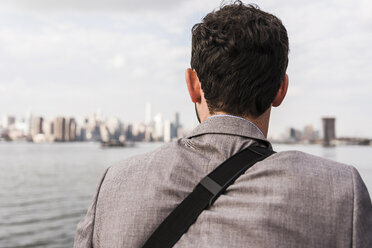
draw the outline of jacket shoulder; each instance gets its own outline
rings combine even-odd
[[[299,151],[286,151],[280,152],[272,156],[275,164],[282,164],[287,166],[293,169],[297,170],[301,170],[304,172],[309,172],[313,171],[314,172],[318,171],[324,173],[332,173],[338,172],[336,173],[347,174],[350,178],[351,172],[356,169],[353,166],[332,160],[310,154]]]
[[[107,177],[114,177],[127,178],[135,174],[142,173],[146,173],[146,171],[151,171],[160,170],[164,167],[168,167],[174,159],[182,153],[182,148],[179,143],[182,141],[176,141],[169,143],[165,144],[152,151],[133,156],[122,160],[110,166],[109,171]]]
[[[150,235],[151,233],[161,221],[189,192],[190,185],[195,183],[187,177],[187,173],[180,172],[180,166],[188,163],[179,163],[179,157],[185,153],[184,148],[176,142],[172,142],[164,145],[154,151],[128,158],[110,166],[102,183],[99,194],[97,198],[97,209],[95,215],[95,227],[94,242],[98,247],[100,242],[105,245],[108,242],[117,242],[113,247],[122,247],[124,243],[129,247],[141,247],[143,239],[135,238],[138,233],[142,233],[144,237]],[[121,237],[132,237],[123,241]],[[111,237],[120,237],[120,238],[112,240]],[[125,225],[121,222],[125,218]]]

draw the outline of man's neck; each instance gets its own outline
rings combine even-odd
[[[269,125],[269,121],[271,109],[270,107],[267,111],[260,116],[255,118],[248,116],[237,116],[235,117],[239,117],[247,120],[251,122],[260,129],[263,135],[267,138],[268,129]],[[212,115],[208,114],[207,118],[212,116],[221,115],[231,115],[230,113],[222,112],[217,112]],[[203,122],[206,118],[203,120],[202,120]],[[234,116],[236,115],[232,115],[233,117]]]

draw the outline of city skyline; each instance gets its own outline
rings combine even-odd
[[[145,113],[145,122],[133,123],[128,121],[124,122],[117,117],[107,116],[99,109],[95,112],[86,115],[82,118],[78,120],[73,116],[61,116],[45,118],[43,115],[34,115],[30,112],[21,118],[17,118],[11,115],[4,115],[0,123],[0,140],[11,141],[23,140],[24,141],[31,141],[35,143],[54,142],[60,142],[91,141],[100,142],[106,146],[126,146],[127,142],[144,141],[148,142],[157,141],[169,142],[177,138],[183,137],[190,131],[183,128],[180,119],[180,114],[176,112],[173,120],[165,119],[161,112],[153,115],[151,111],[151,104],[147,102]]]
[[[152,114],[152,104],[147,102],[144,111],[144,121],[136,122],[132,122],[128,120],[124,121],[117,117],[112,116],[108,116],[100,109],[83,117],[77,118],[71,115],[50,117],[46,119],[44,115],[33,115],[29,111],[26,116],[19,118],[12,115],[5,115],[0,122],[0,140],[26,140],[38,143],[43,142],[96,141],[107,143],[111,141],[122,143],[126,141],[162,141],[167,142],[189,135],[197,124],[191,128],[185,127],[182,123],[179,112],[174,113],[172,120],[165,118],[162,113]],[[372,145],[372,137],[363,137],[347,136],[337,132],[336,118],[328,116],[320,118],[322,124],[322,128],[316,128],[311,122],[301,128],[292,126],[284,129],[279,133],[273,134],[269,133],[267,139],[275,143],[287,143],[294,144],[298,143],[309,144],[323,144],[324,146],[345,145]]]
[[[168,120],[176,112],[180,112],[185,126],[193,126],[196,122],[194,106],[189,99],[184,79],[184,71],[189,65],[191,49],[191,27],[207,13],[218,7],[220,1],[179,1],[175,2],[164,0],[155,2],[115,1],[64,1],[64,5],[54,1],[39,0],[30,2],[24,0],[4,1],[0,3],[0,107],[0,116],[9,114],[23,116],[29,107],[35,114],[50,116],[66,115],[83,116],[101,107],[108,115],[135,122],[143,121],[143,112],[146,102],[152,102],[153,112],[162,112]],[[369,107],[369,100],[372,90],[372,72],[369,68],[372,51],[369,47],[372,42],[372,3],[364,0],[355,1],[347,0],[334,2],[317,0],[306,3],[286,0],[279,4],[273,0],[256,2],[262,9],[278,16],[283,22],[289,32],[290,48],[288,73],[290,82],[288,94],[281,107],[272,110],[269,134],[278,134],[288,127],[300,128],[312,123],[316,129],[321,129],[321,117],[333,116],[338,119],[337,132],[351,137],[371,137],[372,118]]]
[[[120,118],[119,115],[109,115],[99,107],[96,111],[79,115],[68,114],[51,115],[47,115],[40,113],[35,113],[31,111],[26,111],[26,114],[17,116],[12,114],[0,115],[0,127],[2,126],[2,122],[5,117],[15,118],[18,121],[26,118],[30,115],[35,116],[41,116],[46,119],[49,120],[65,116],[73,117],[78,123],[82,123],[84,119],[93,114],[97,114],[101,115],[103,119],[116,118],[124,123],[139,124],[148,124],[150,120],[152,122],[155,115],[161,115],[164,120],[168,120],[173,119],[175,113],[183,116],[183,114],[178,111],[174,112],[171,116],[166,115],[162,112],[153,112],[152,110],[153,108],[151,103],[147,102],[143,105],[145,106],[142,114],[143,118],[140,120],[131,120],[128,118]],[[273,124],[271,120],[270,122],[268,136],[269,139],[276,140],[283,136],[287,134],[290,129],[298,130],[302,130],[307,127],[311,126],[312,129],[319,131],[319,135],[322,135],[323,125],[322,119],[329,118],[338,119],[332,115],[321,116],[321,117],[313,122],[309,122],[302,126],[297,126],[293,125],[287,126],[277,132],[273,132],[270,128]],[[338,123],[335,127],[335,131],[338,135],[338,137],[348,137],[364,139],[372,139],[372,133],[368,136],[358,136],[348,135],[340,131],[338,127],[341,124],[339,120]],[[196,117],[193,123],[188,125],[181,119],[178,121],[181,123],[185,130],[190,131],[194,128],[199,124]]]

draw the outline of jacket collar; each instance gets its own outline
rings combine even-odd
[[[207,134],[221,134],[234,135],[256,140],[260,144],[261,144],[270,149],[273,149],[270,143],[265,137],[261,131],[258,127],[248,120],[239,117],[228,115],[215,115],[208,118],[203,122],[197,126],[187,138],[191,138],[202,135]]]

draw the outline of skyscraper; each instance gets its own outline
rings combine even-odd
[[[42,127],[44,135],[45,135],[45,140],[48,141],[54,141],[54,123],[53,121],[45,120],[43,122],[43,127]]]
[[[61,117],[57,117],[54,121],[54,133],[55,141],[59,141],[61,142],[65,141],[65,127],[66,123],[65,118]]]
[[[67,118],[65,119],[64,136],[64,141],[75,141],[76,139],[76,123],[74,118]]]
[[[153,137],[156,141],[160,141],[163,140],[164,130],[164,122],[162,114],[157,114],[156,116],[155,114],[154,121]]]
[[[32,136],[36,136],[35,135],[43,133],[42,126],[43,128],[43,118],[41,117],[34,117],[32,120]]]
[[[331,144],[331,141],[335,139],[336,138],[335,131],[335,118],[322,118],[323,126],[323,145],[328,146],[332,145]]]
[[[173,124],[172,122],[171,129],[171,139],[178,138],[180,137],[179,132],[181,129],[180,120],[180,116],[178,112],[176,112],[175,115],[175,120]]]
[[[171,122],[169,120],[165,120],[164,123],[163,139],[164,142],[170,142],[172,138],[171,135]]]
[[[308,125],[306,126],[305,126],[303,131],[303,135],[302,139],[304,139],[304,140],[309,142],[313,142],[318,138],[317,135],[318,135],[317,131],[315,131],[312,125]]]
[[[176,128],[180,127],[180,116],[178,112],[176,112],[175,115],[175,126]]]

